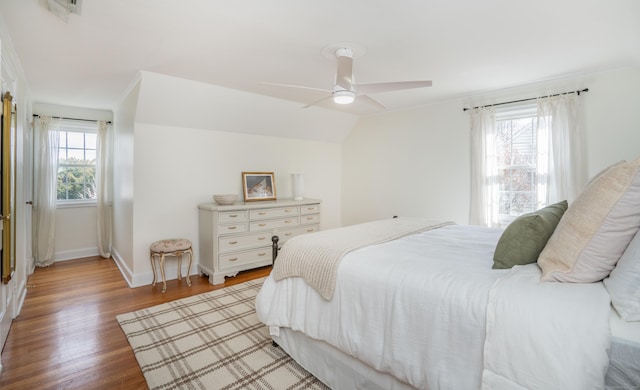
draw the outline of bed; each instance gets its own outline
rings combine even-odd
[[[634,218],[623,218],[630,228],[614,229],[615,237],[626,236],[606,253],[621,252],[606,257],[606,270],[589,270],[591,281],[579,280],[582,276],[555,269],[540,259],[553,263],[554,249],[566,251],[566,229],[576,238],[583,233],[570,232],[572,228],[584,229],[586,222],[580,220],[586,206],[594,216],[593,205],[583,205],[582,194],[551,229],[536,262],[499,269],[494,269],[496,248],[507,230],[405,218],[373,222],[296,237],[287,242],[256,299],[257,317],[267,325],[274,341],[304,367],[333,389],[597,389],[640,388],[640,318],[630,319],[624,304],[640,313],[638,298],[640,269],[640,205],[632,202]],[[621,305],[612,307],[616,263],[625,259],[625,271],[621,272],[625,293],[631,288],[631,298]],[[603,232],[600,219],[586,245],[616,242],[609,236],[611,225]],[[359,240],[359,234],[384,230],[390,234]],[[317,253],[325,251],[338,260],[326,262]],[[632,174],[630,179],[640,187],[640,174]],[[342,242],[356,242],[350,247],[343,247]],[[583,265],[578,263],[571,268],[580,270]],[[570,283],[556,279],[575,278]],[[586,188],[597,189],[597,181]],[[629,198],[640,197],[637,191]]]

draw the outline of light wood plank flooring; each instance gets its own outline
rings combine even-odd
[[[211,286],[206,277],[191,275],[192,287],[187,286],[185,281],[172,280],[167,283],[167,293],[161,294],[162,283],[130,289],[112,259],[92,258],[59,262],[47,268],[39,268],[29,277],[27,295],[20,315],[14,320],[2,354],[3,371],[0,375],[0,389],[147,389],[146,383],[129,344],[115,319],[115,315],[136,310],[268,275],[272,267],[266,267],[241,273],[237,277],[227,279],[224,285]],[[175,266],[175,261],[168,261],[167,267]]]

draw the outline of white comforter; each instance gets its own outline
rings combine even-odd
[[[389,373],[401,381],[422,389],[469,389],[488,388],[574,389],[603,388],[607,365],[609,298],[601,283],[580,284],[539,283],[539,270],[535,264],[508,270],[491,270],[492,255],[501,230],[453,225],[354,251],[345,256],[339,268],[335,294],[331,301],[325,301],[300,278],[290,278],[275,282],[270,276],[255,300],[258,318],[270,327],[286,327],[323,341],[383,372]]]

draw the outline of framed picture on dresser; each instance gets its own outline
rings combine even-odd
[[[242,179],[244,199],[244,202],[253,201],[276,200],[275,177],[273,172],[242,172]]]

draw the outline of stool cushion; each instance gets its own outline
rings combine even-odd
[[[185,250],[190,249],[192,244],[190,240],[184,239],[166,239],[152,243],[150,248],[151,252],[166,253]]]

